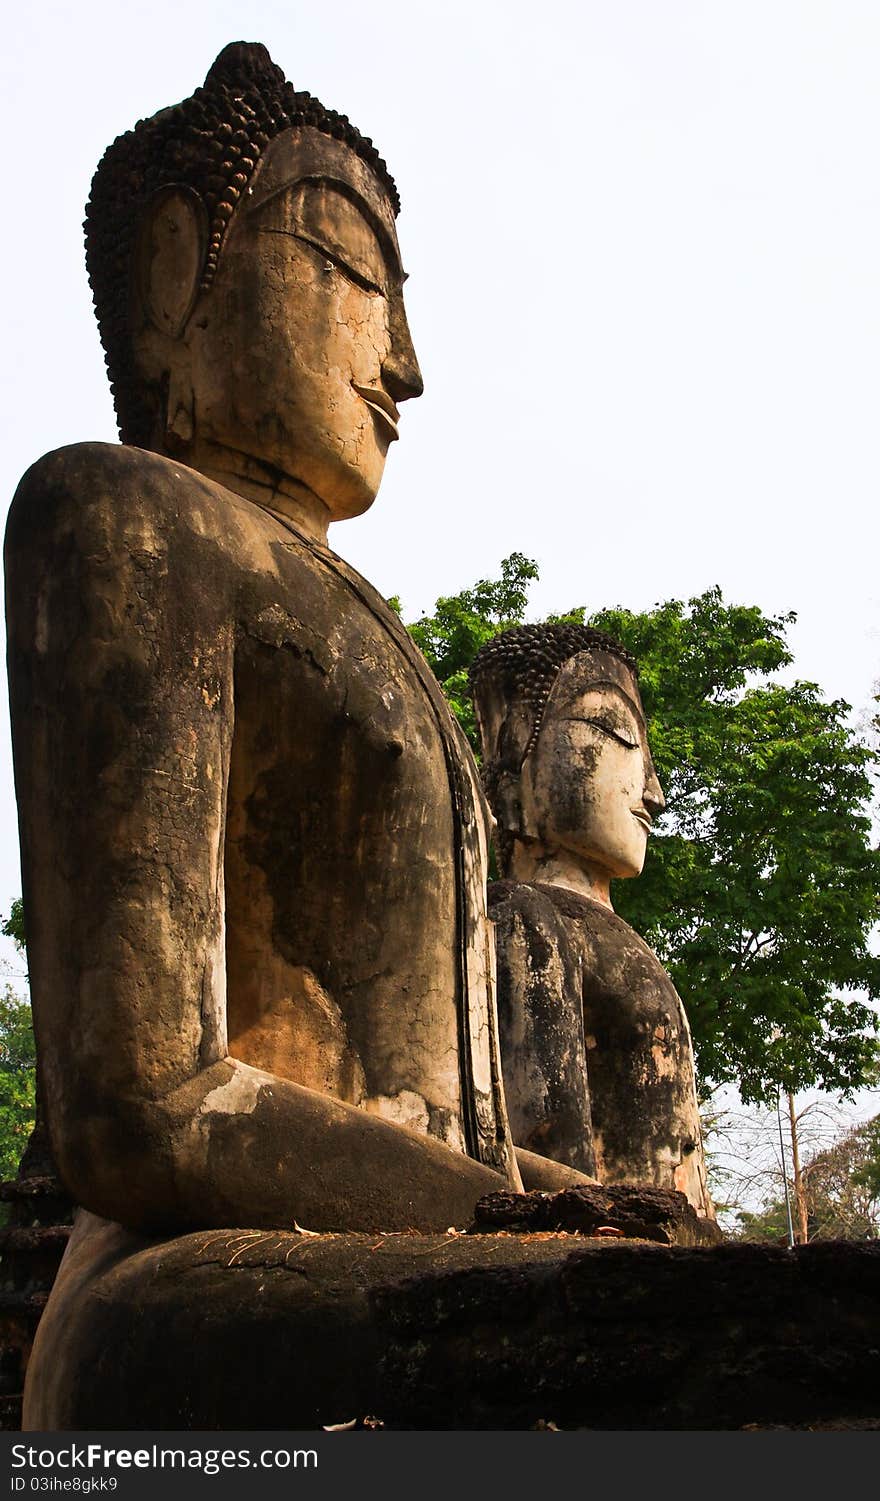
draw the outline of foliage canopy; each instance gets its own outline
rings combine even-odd
[[[26,946],[26,936],[25,932],[23,898],[19,897],[13,900],[9,916],[0,923],[0,933],[13,940],[19,953],[24,954]]]
[[[35,1046],[30,1003],[16,994],[8,984],[0,995],[0,1179],[13,1178],[34,1125],[36,1092],[35,1079]],[[0,923],[0,932],[14,941],[19,952],[23,954],[25,949],[23,901],[18,898],[13,901],[9,916]]]
[[[473,587],[453,596],[438,598],[433,614],[407,626],[442,686],[445,694],[475,749],[479,746],[468,682],[468,669],[480,647],[499,632],[521,622],[526,611],[529,583],[538,577],[538,565],[516,551],[501,562],[501,577],[496,580],[480,580]]]
[[[9,985],[0,996],[0,1179],[10,1179],[14,1177],[34,1124],[35,1116],[35,1048],[30,1003],[17,995]]]

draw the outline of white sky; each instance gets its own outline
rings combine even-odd
[[[403,196],[400,235],[409,272],[408,305],[427,393],[406,409],[380,497],[368,517],[332,529],[330,542],[386,593],[401,593],[408,619],[483,575],[515,548],[539,560],[542,581],[531,596],[535,615],[577,604],[643,606],[720,584],[729,600],[800,613],[793,639],[799,672],[863,711],[880,670],[880,594],[874,526],[880,470],[876,423],[880,399],[880,6],[870,0],[569,0],[359,4],[262,0],[42,1],[7,17],[0,71],[6,128],[3,236],[2,489],[9,498],[22,471],[42,452],[69,442],[117,437],[82,261],[81,218],[93,168],[114,134],[192,91],[226,41],[263,40],[294,83],[348,114],[385,154]],[[7,728],[0,722],[0,913],[21,890]]]

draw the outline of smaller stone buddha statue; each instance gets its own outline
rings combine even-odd
[[[650,752],[635,660],[603,633],[575,624],[522,626],[500,634],[481,649],[470,675],[484,758],[484,784],[497,822],[496,849],[503,878],[490,887],[490,912],[496,927],[501,1058],[511,1126],[516,1145],[609,1183],[639,1184],[683,1191],[700,1216],[714,1217],[706,1183],[689,1027],[680,998],[655,954],[611,908],[611,881],[640,875],[653,822],[665,804]]]

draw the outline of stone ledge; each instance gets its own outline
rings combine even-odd
[[[0,1287],[0,1315],[7,1314],[13,1315],[26,1314],[39,1316],[46,1307],[50,1293],[45,1290],[6,1288]],[[0,1335],[2,1335],[2,1326],[0,1326]]]
[[[699,1217],[684,1194],[676,1191],[643,1186],[598,1185],[580,1186],[553,1193],[534,1191],[523,1194],[500,1192],[484,1196],[476,1205],[472,1234],[508,1230],[517,1232],[572,1231],[588,1236],[607,1235],[621,1238],[646,1240],[666,1245],[698,1246],[719,1244],[723,1238],[715,1222]]]
[[[691,1248],[636,1241],[590,1240],[567,1231],[490,1235],[306,1235],[238,1230],[204,1232],[157,1244],[138,1242],[107,1226],[87,1273],[70,1252],[46,1314],[32,1362],[32,1398],[42,1382],[47,1406],[31,1408],[36,1426],[67,1429],[313,1429],[374,1415],[389,1429],[527,1429],[542,1421],[563,1428],[661,1429],[868,1425],[880,1420],[880,1244],[825,1243],[792,1251],[746,1244]]]
[[[0,1395],[0,1431],[19,1431],[21,1426],[22,1399],[20,1394],[14,1395]]]
[[[0,1227],[0,1257],[15,1252],[33,1252],[47,1250],[56,1251],[60,1257],[71,1235],[71,1225],[57,1225],[49,1226],[37,1225],[35,1226],[14,1226]]]
[[[63,1199],[69,1204],[67,1197],[57,1178],[47,1175],[34,1175],[10,1180],[0,1181],[0,1202],[15,1202],[23,1198],[38,1198],[45,1197]]]

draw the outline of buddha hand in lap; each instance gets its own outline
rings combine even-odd
[[[83,444],[46,456],[21,481],[6,533],[11,694],[33,1002],[51,1138],[65,1187],[90,1212],[145,1234],[226,1225],[347,1230],[440,1229],[464,1223],[482,1193],[518,1182],[499,1077],[485,889],[485,811],[472,757],[429,672],[394,613],[326,544],[328,522],[361,514],[373,501],[404,402],[423,388],[404,313],[394,185],[374,148],[345,121],[287,84],[262,47],[236,43],[219,56],[201,91],[115,142],[96,173],[86,224],[89,265],[124,445]]]
[[[525,626],[501,634],[480,650],[472,670],[472,685],[484,756],[484,780],[498,825],[497,843],[503,879],[490,888],[490,911],[496,926],[501,1056],[512,1131],[516,1143],[611,1183],[644,1184],[683,1191],[699,1214],[714,1217],[706,1183],[688,1023],[680,999],[653,952],[611,909],[610,882],[640,874],[652,821],[665,806],[648,745],[635,663],[621,647],[600,633],[578,625]]]

